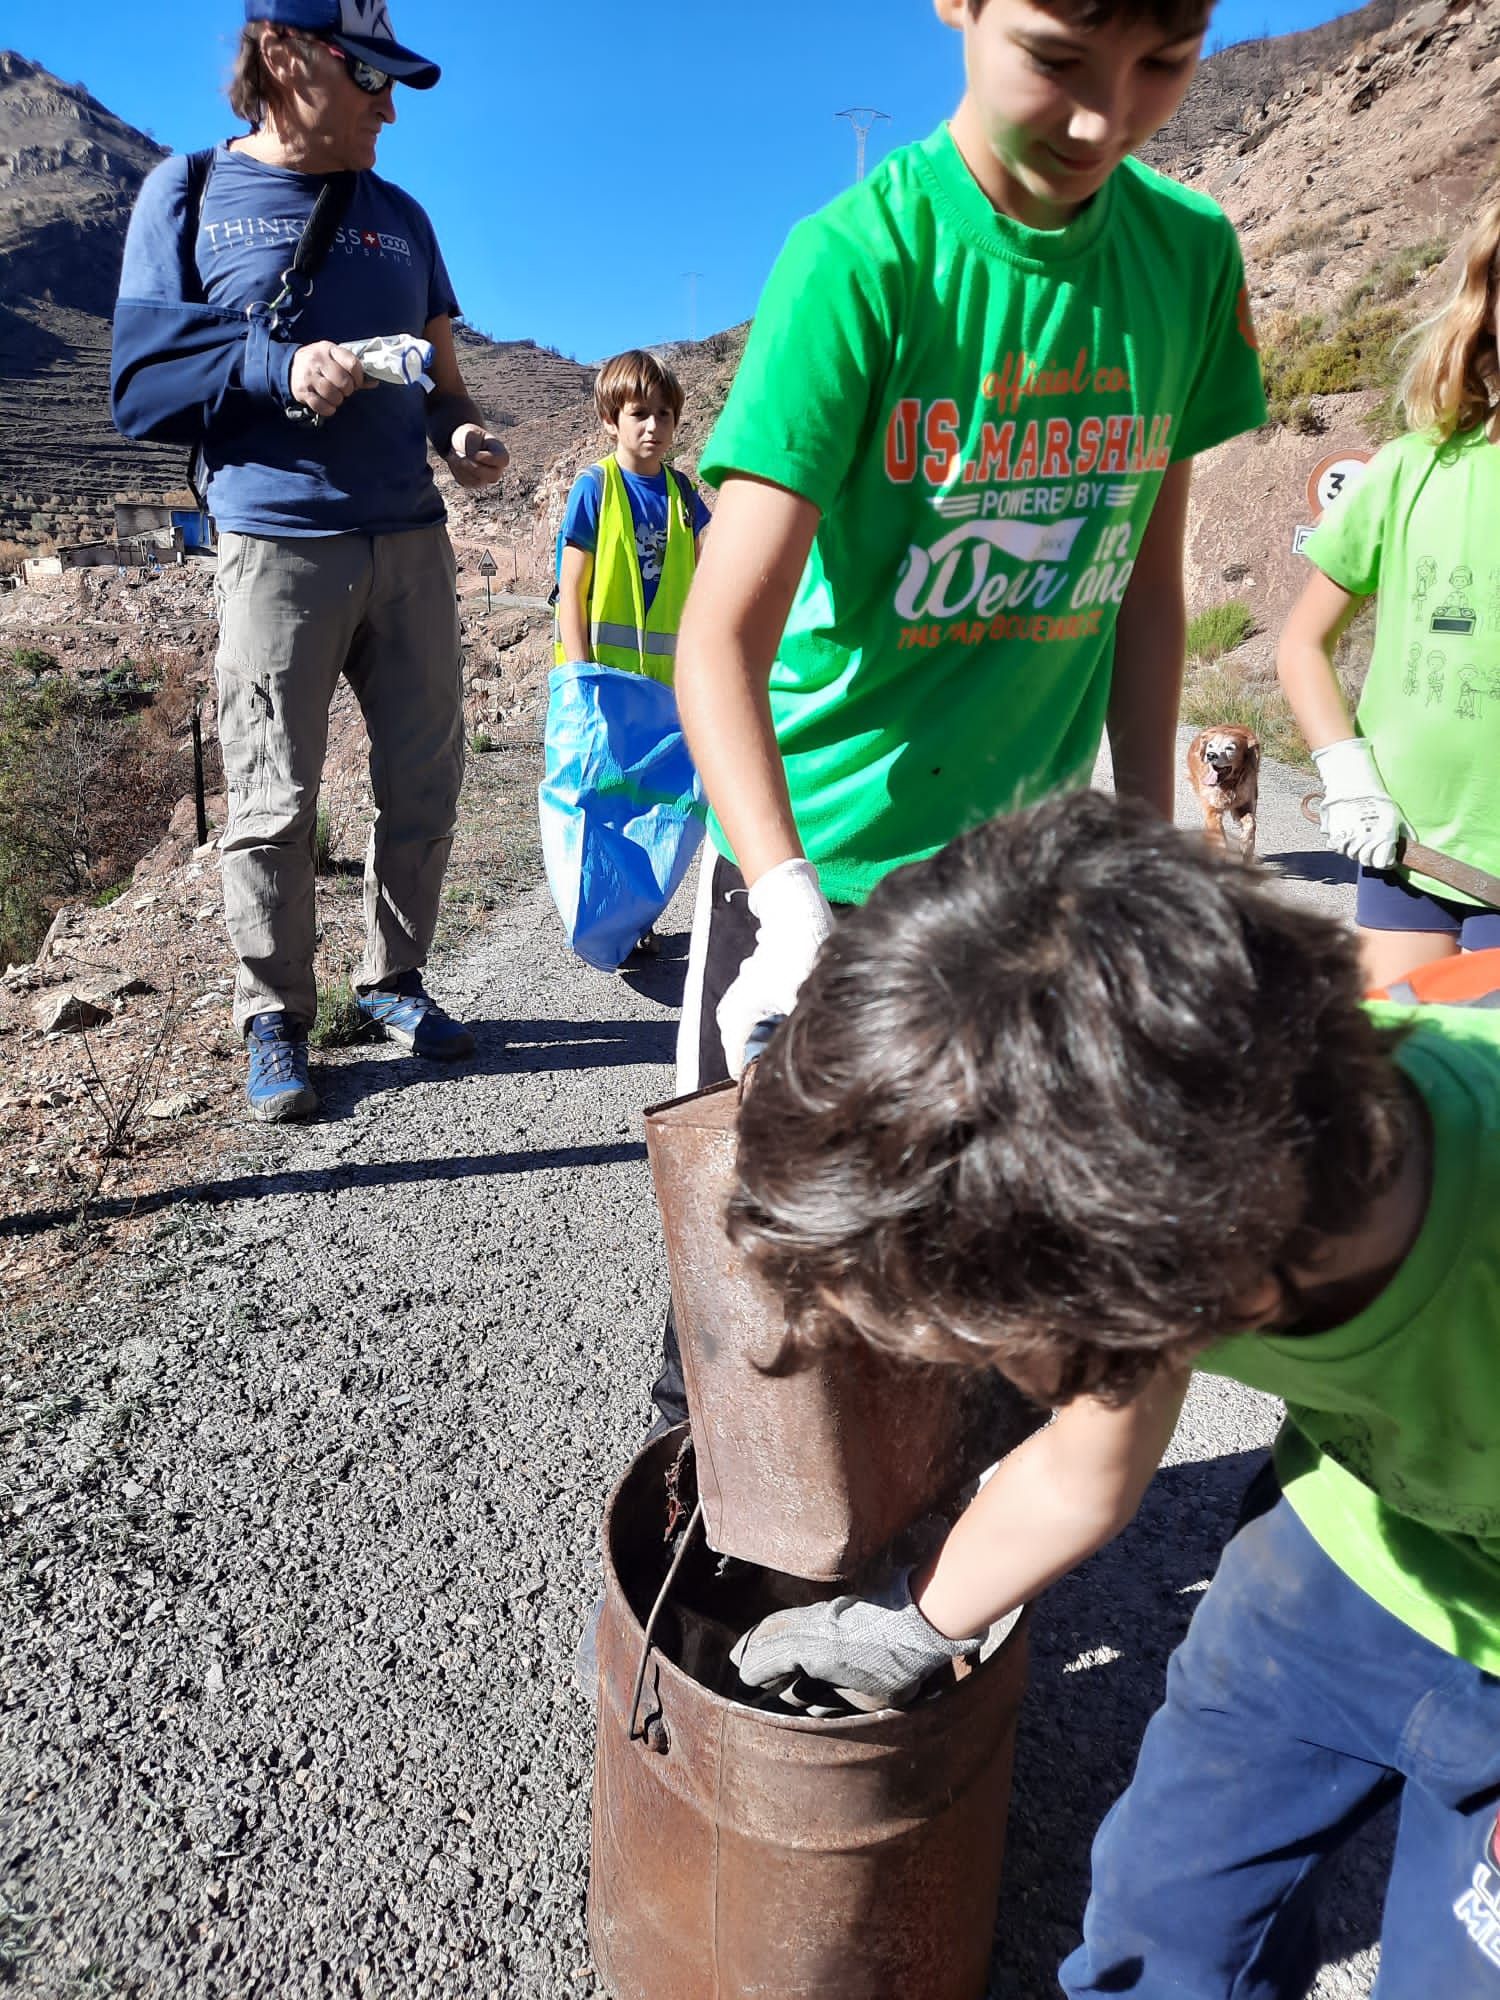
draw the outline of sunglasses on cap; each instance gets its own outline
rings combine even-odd
[[[332,42],[323,44],[346,68],[350,80],[361,93],[373,96],[380,94],[393,84],[394,79],[391,74],[381,70],[362,58],[352,57]]]

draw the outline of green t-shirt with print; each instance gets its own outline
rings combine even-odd
[[[1494,782],[1500,734],[1500,450],[1477,428],[1439,448],[1430,435],[1410,434],[1382,448],[1361,479],[1335,502],[1306,545],[1308,558],[1334,582],[1358,597],[1379,593],[1374,650],[1358,708],[1357,729],[1370,740],[1382,778],[1418,841],[1490,873],[1500,873],[1500,789]],[[1475,900],[1413,872],[1415,886],[1460,901]]]
[[[1033,231],[994,211],[946,129],[890,155],[872,176],[794,229],[767,285],[733,389],[698,468],[715,485],[736,472],[769,480],[817,504],[822,519],[771,674],[771,708],[800,832],[831,899],[861,901],[890,868],[924,856],[994,812],[1089,778],[1105,724],[1116,617],[1166,468],[1262,421],[1265,409],[1238,245],[1227,219],[1212,201],[1128,160],[1065,229]]]
[[[1276,1446],[1277,1471],[1289,1501],[1325,1552],[1371,1597],[1428,1640],[1492,1673],[1500,1673],[1500,1011],[1481,1007],[1380,1007],[1378,1017],[1418,1023],[1396,1057],[1427,1105],[1433,1132],[1433,1182],[1426,1220],[1398,1273],[1368,1309],[1338,1328],[1302,1336],[1259,1332],[1237,1336],[1198,1357],[1197,1365],[1285,1399],[1289,1417]]]

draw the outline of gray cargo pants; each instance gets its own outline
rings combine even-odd
[[[309,1026],[317,1012],[313,967],[316,929],[313,841],[331,704],[340,673],[346,675],[367,723],[376,817],[365,858],[366,949],[354,986],[366,991],[422,966],[431,945],[465,764],[461,664],[453,555],[441,525],[397,534],[274,539],[227,533],[221,538],[216,592],[220,629],[217,659],[219,730],[228,790],[228,821],[221,843],[226,920],[238,963],[233,1016],[241,1033],[251,1015],[278,1010]]]

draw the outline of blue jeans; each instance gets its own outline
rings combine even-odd
[[[1307,1993],[1320,1963],[1314,1907],[1317,1878],[1336,1849],[1389,1798],[1400,1796],[1400,1820],[1384,1916],[1378,1995],[1397,2000],[1500,2000],[1500,1680],[1423,1640],[1352,1583],[1318,1546],[1283,1497],[1239,1529],[1168,1670],[1166,1701],[1146,1730],[1133,1782],[1105,1819],[1095,1842],[1083,1943],[1060,1970],[1069,1997],[1127,1994],[1145,2000],[1292,2000]]]

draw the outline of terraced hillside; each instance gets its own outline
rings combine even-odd
[[[32,516],[65,530],[104,507],[122,485],[181,483],[182,454],[129,446],[111,429],[105,405],[110,317],[126,224],[137,188],[165,149],[109,112],[81,85],[67,85],[17,54],[0,51],[0,446],[0,536],[34,532]]]

